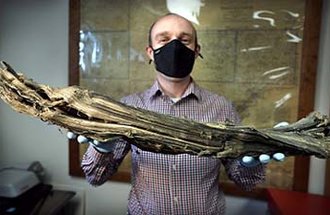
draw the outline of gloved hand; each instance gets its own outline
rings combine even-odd
[[[246,167],[253,167],[261,163],[262,164],[266,164],[270,162],[271,160],[280,161],[284,161],[285,157],[285,156],[283,153],[279,152],[269,156],[271,155],[266,154],[262,154],[257,157],[248,156],[244,156],[241,160],[241,165],[245,166]],[[280,122],[274,126],[274,128],[278,128],[287,126],[290,124],[287,122]]]
[[[113,143],[113,141],[118,138],[116,137],[114,138],[109,141],[105,142],[100,142],[96,140],[88,138],[82,135],[78,135],[74,133],[69,131],[68,133],[67,131],[67,138],[70,139],[77,139],[78,143],[85,144],[87,143],[92,145],[97,151],[104,153],[109,153],[113,151],[116,145],[116,144]]]
[[[246,167],[252,167],[256,166],[260,164],[265,164],[269,163],[272,159],[273,160],[280,162],[278,161],[284,161],[285,157],[286,156],[282,153],[279,152],[274,154],[273,153],[272,158],[270,155],[266,154],[261,154],[260,156],[256,157],[248,156],[244,156],[241,160],[241,165],[245,166]]]

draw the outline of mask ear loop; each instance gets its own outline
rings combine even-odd
[[[149,66],[152,62],[151,58],[150,60],[149,58],[149,64],[148,62]],[[149,47],[154,51],[155,51],[151,45]]]

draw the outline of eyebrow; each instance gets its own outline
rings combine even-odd
[[[155,35],[155,40],[156,40],[162,37],[167,37],[171,34],[167,31],[163,31],[165,32],[161,32]],[[189,39],[193,39],[193,34],[191,33],[183,32],[179,35],[179,39],[185,36],[187,36],[191,38]]]
[[[193,34],[192,33],[188,33],[184,32],[180,34],[181,38],[183,36],[188,36],[192,38],[193,38]]]
[[[155,39],[158,39],[160,37],[169,36],[169,32],[167,31],[163,32],[162,32],[155,35]]]

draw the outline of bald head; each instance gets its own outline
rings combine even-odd
[[[196,30],[191,22],[185,18],[177,14],[171,13],[170,13],[163,16],[158,19],[150,26],[148,38],[148,42],[150,47],[154,47],[155,37],[160,35],[161,34],[165,35],[166,33],[169,37],[170,33],[175,30],[175,27],[180,27],[183,31],[181,36],[189,36],[193,43],[194,47],[195,48],[196,48],[198,44],[197,39],[197,35]],[[183,43],[187,42],[188,41],[183,41]],[[179,39],[181,38],[177,38],[175,39]]]

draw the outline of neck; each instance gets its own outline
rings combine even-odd
[[[192,77],[188,76],[184,78],[173,78],[167,77],[160,73],[158,73],[157,76],[157,80],[159,84],[165,95],[166,95],[173,98],[177,98],[181,97],[189,85],[191,81],[191,78]]]

